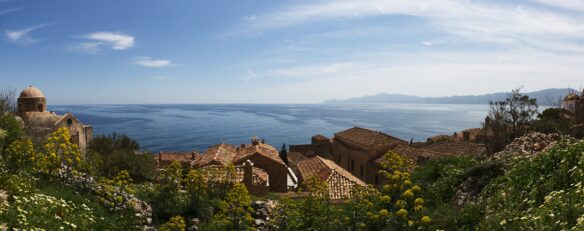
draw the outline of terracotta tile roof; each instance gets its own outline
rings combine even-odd
[[[332,161],[318,156],[301,161],[297,163],[298,170],[302,180],[305,180],[314,177],[328,183],[329,195],[331,199],[336,200],[351,198],[351,190],[356,185],[363,186],[367,185],[365,183]]]
[[[427,149],[418,148],[406,146],[399,146],[391,150],[402,156],[406,158],[413,164],[417,164],[420,161],[426,161],[424,160],[434,159],[439,157],[449,155],[447,154]],[[385,161],[385,155],[383,155],[376,159],[375,163],[379,165]]]
[[[154,156],[155,161],[156,160],[158,168],[163,168],[168,165],[175,161],[179,161],[183,166],[190,166],[191,164],[192,163],[197,161],[201,159],[202,155],[199,153],[195,153],[194,157],[195,157],[193,160],[192,156],[193,158],[193,153],[181,152],[160,152],[159,154]]]
[[[309,158],[300,153],[296,152],[289,152],[287,155],[289,162],[295,164],[303,160],[305,160]]]
[[[385,151],[394,147],[398,145],[406,145],[409,143],[405,141],[378,131],[374,131],[358,127],[353,127],[353,128],[337,133],[335,133],[335,137],[340,137],[371,148],[375,150],[381,151]]]
[[[230,144],[225,143],[221,143],[213,146],[208,149],[206,153],[203,154],[201,160],[196,162],[195,165],[198,167],[203,167],[209,165],[220,165],[225,166],[233,161],[234,157],[235,157],[237,152],[237,148]]]
[[[329,138],[326,137],[322,135],[316,135],[312,137],[312,140],[319,141],[329,141]]]
[[[425,149],[443,153],[450,155],[461,156],[465,155],[484,156],[487,154],[487,150],[484,145],[480,144],[465,142],[457,141],[459,142],[449,141],[442,141],[444,142],[439,142],[422,147]]]
[[[233,162],[239,162],[243,159],[251,156],[257,154],[268,158],[282,164],[285,164],[283,160],[280,158],[279,153],[276,149],[269,145],[265,144],[259,144],[257,145],[249,146],[237,149],[237,153],[233,160]]]
[[[201,168],[201,170],[207,179],[212,182],[217,183],[223,183],[227,181],[227,172],[225,166],[212,165]],[[254,167],[252,170],[252,179],[254,185],[266,185],[268,182],[268,174],[262,169]],[[243,182],[244,178],[244,170],[243,166],[235,166],[235,182]]]

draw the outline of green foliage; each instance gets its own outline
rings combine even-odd
[[[69,170],[77,170],[82,161],[80,151],[77,145],[71,142],[71,137],[67,128],[60,128],[49,135],[43,147],[42,154],[36,158],[36,166],[38,171],[52,175],[56,173],[57,170],[64,166]]]
[[[174,216],[176,217],[173,217],[166,223],[162,225],[159,229],[161,231],[185,231],[186,225],[184,220],[183,217],[179,216]]]
[[[0,216],[1,220],[8,221],[14,229],[31,229],[42,228],[46,230],[75,229],[87,230],[91,229],[96,222],[96,218],[91,208],[84,203],[80,204],[39,193],[32,193],[34,194],[23,196],[12,196],[13,201],[9,205],[8,203],[0,204]]]
[[[253,230],[252,225],[253,220],[250,214],[254,212],[251,207],[251,203],[249,195],[246,186],[240,183],[235,183],[232,188],[228,191],[224,202],[221,203],[219,207],[219,212],[216,216],[216,221],[224,224],[227,230],[235,230],[239,231],[246,230]]]
[[[127,171],[121,171],[115,178],[111,179],[104,178],[100,179],[99,183],[99,190],[95,191],[100,202],[105,205],[112,210],[121,210],[123,205],[127,203],[124,199],[123,194],[133,194],[134,190],[131,184],[132,180],[129,175]]]
[[[538,120],[533,124],[533,128],[535,131],[547,134],[552,133],[556,133],[564,135],[570,135],[570,128],[573,124],[571,120],[562,117],[561,115],[569,112],[564,109],[560,108],[548,108],[538,115]]]
[[[485,219],[481,221],[479,227],[486,230],[540,229],[544,228],[548,230],[567,230],[579,226],[581,229],[584,221],[584,190],[582,184],[584,176],[584,142],[569,144],[564,142],[545,154],[540,155],[532,159],[526,158],[517,158],[513,160],[512,167],[506,175],[500,178],[485,191],[490,196],[487,202]]]
[[[30,173],[30,171],[20,171],[14,172],[0,171],[0,190],[6,190],[9,194],[9,200],[4,202],[0,202],[0,221],[6,222],[10,227],[28,230],[40,229],[51,230],[59,230],[61,226],[66,230],[72,230],[74,225],[80,230],[130,230],[134,229],[134,214],[122,213],[119,212],[113,213],[101,206],[97,198],[88,193],[75,191],[67,187],[64,187],[55,180],[46,180],[46,176],[42,179]]]
[[[210,218],[212,214],[212,210],[209,209],[210,207],[208,195],[208,181],[200,171],[196,169],[191,169],[187,174],[184,181],[184,186],[188,196],[188,204],[189,212],[193,213],[198,217],[206,220]]]
[[[5,149],[13,142],[21,138],[23,134],[21,124],[17,121],[16,117],[10,114],[6,114],[0,113],[0,153],[4,153]]]
[[[385,156],[385,160],[382,164],[383,170],[379,171],[386,179],[388,183],[383,186],[381,190],[381,206],[378,212],[372,212],[371,219],[379,218],[380,222],[376,222],[376,226],[380,225],[394,229],[401,230],[408,230],[422,228],[428,226],[432,221],[430,217],[426,215],[425,201],[422,197],[422,192],[421,187],[412,183],[410,176],[407,170],[411,168],[405,160],[395,152],[389,151]]]
[[[155,176],[155,161],[149,153],[139,154],[136,153],[139,148],[139,144],[134,140],[125,135],[120,135],[116,133],[112,133],[111,135],[104,135],[98,136],[92,139],[89,144],[89,152],[88,156],[93,166],[99,174],[108,177],[113,177],[120,171],[124,170],[128,172],[132,178],[138,182],[154,180]]]

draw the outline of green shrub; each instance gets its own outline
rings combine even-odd
[[[487,191],[489,196],[487,203],[485,219],[479,223],[479,227],[484,230],[505,230],[530,229],[565,230],[571,229],[580,224],[584,215],[584,189],[582,184],[584,180],[584,142],[573,144],[563,142],[551,150],[532,159],[519,157],[512,160],[512,168],[503,176],[497,179],[496,183],[488,185]]]

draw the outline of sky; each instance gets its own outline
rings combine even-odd
[[[381,93],[390,93],[426,96],[472,95],[506,91],[522,86],[525,92],[550,88],[581,88],[584,84],[584,0],[382,0],[260,1],[190,0],[158,1],[136,0],[64,1],[0,0],[0,85],[20,90],[29,85],[39,87],[47,97],[48,104],[97,104],[230,103],[317,103],[329,99],[343,99]]]

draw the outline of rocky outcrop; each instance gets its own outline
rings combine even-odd
[[[561,137],[560,135],[555,133],[551,134],[545,134],[536,132],[532,132],[521,137],[517,138],[502,151],[497,153],[493,155],[493,159],[498,160],[502,159],[507,156],[523,156],[530,157],[535,156],[540,153],[546,152],[552,148],[557,144]]]
[[[266,201],[252,201],[251,205],[255,212],[252,216],[254,219],[254,227],[261,231],[274,230],[270,223],[270,221],[273,217],[273,212],[277,206],[277,202],[272,200],[268,200]]]

